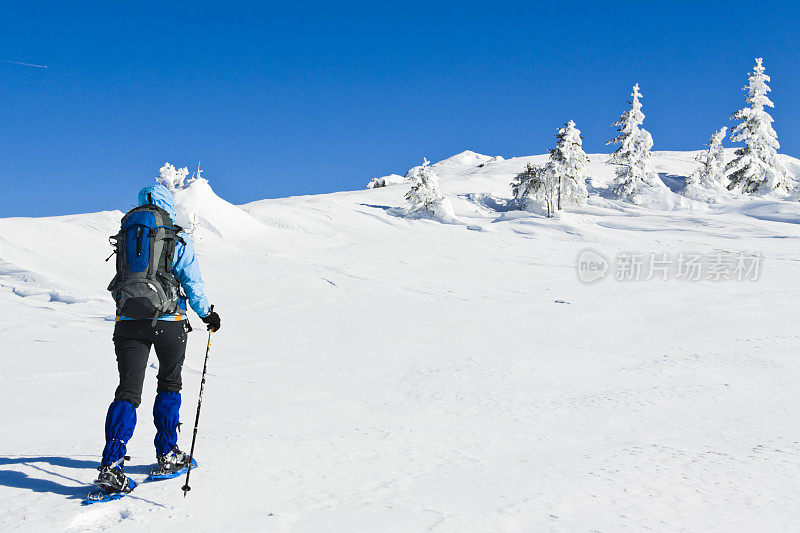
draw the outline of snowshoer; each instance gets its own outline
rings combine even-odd
[[[178,226],[174,225],[175,209],[171,192],[162,184],[142,188],[138,195],[138,205],[123,218],[121,232],[116,236],[117,274],[109,286],[117,304],[117,314],[113,338],[119,374],[119,383],[105,421],[105,443],[98,478],[94,483],[108,493],[129,492],[134,485],[124,474],[126,447],[136,425],[136,409],[140,405],[144,378],[151,346],[155,348],[159,363],[157,393],[153,409],[156,432],[154,441],[157,461],[151,475],[161,476],[181,471],[188,466],[188,457],[177,445],[181,399],[181,373],[190,326],[186,316],[187,302],[212,332],[220,329],[220,318],[207,299],[194,248],[188,235]]]

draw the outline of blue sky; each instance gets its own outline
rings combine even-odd
[[[800,9],[795,2],[438,2],[358,3],[182,2],[94,3],[52,1],[5,4],[0,22],[0,59],[49,65],[47,70],[0,62],[0,216],[37,216],[129,208],[139,187],[151,181],[164,161],[193,168],[200,159],[216,192],[236,204],[266,198],[361,188],[371,177],[403,172],[427,158],[436,161],[466,149],[505,157],[543,153],[551,146],[556,127],[572,118],[583,132],[586,152],[609,151],[604,143],[615,134],[611,124],[624,109],[633,83],[641,84],[646,127],[653,135],[656,150],[698,150],[744,101],[743,84],[758,55],[772,78],[775,125],[784,153],[800,157]]]

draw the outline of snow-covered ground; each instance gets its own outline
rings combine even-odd
[[[550,219],[506,208],[511,178],[530,160],[542,162],[546,156],[495,160],[469,152],[433,165],[461,223],[449,224],[394,216],[409,185],[255,202],[235,210],[208,190],[185,193],[185,215],[197,214],[197,246],[210,297],[224,322],[213,342],[191,490],[184,500],[180,479],[142,485],[120,502],[81,507],[103,446],[103,421],[117,381],[112,343],[113,306],[105,288],[112,274],[107,237],[116,232],[122,213],[116,211],[48,218],[0,219],[0,530],[145,530],[442,531],[641,530],[790,530],[798,527],[797,496],[800,489],[798,280],[800,276],[800,203],[740,198],[709,206],[674,195],[659,210],[610,199],[606,188],[614,172],[603,155],[590,155],[590,204]],[[613,262],[605,279],[586,285],[577,278],[577,255],[588,248],[610,260],[623,254],[677,258],[683,254],[761,254],[758,280],[616,280]],[[129,474],[140,480],[153,460],[151,411],[157,362],[153,355],[136,433],[129,446]],[[195,316],[185,366],[182,446],[188,448],[206,336]],[[696,166],[693,152],[655,152],[654,164],[673,191]],[[793,178],[800,176],[800,161],[783,157]]]

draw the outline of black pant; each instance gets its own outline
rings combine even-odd
[[[118,366],[120,381],[115,393],[115,400],[130,401],[136,408],[140,405],[144,379],[151,346],[154,346],[159,363],[157,392],[179,392],[182,386],[181,373],[184,358],[189,327],[187,321],[158,321],[154,327],[151,320],[124,320],[116,323],[113,338]]]

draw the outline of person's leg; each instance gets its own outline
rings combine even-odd
[[[180,391],[182,387],[181,371],[185,356],[187,337],[186,321],[173,322],[160,320],[154,331],[153,342],[159,362],[158,383],[157,394],[153,409],[154,423],[157,429],[154,441],[157,457],[166,455],[177,446],[177,432],[179,424],[179,411],[181,403]]]
[[[115,397],[108,409],[105,426],[105,434],[106,442],[103,453],[101,466],[122,466],[122,459],[125,455],[127,443],[132,436],[136,425],[136,409],[141,401],[141,394],[150,346],[144,330],[147,326],[139,321],[121,321],[116,324],[113,337],[120,381],[115,393]]]
[[[123,468],[123,460],[125,456],[127,443],[132,436],[136,423],[136,412],[133,404],[127,401],[113,401],[108,408],[105,424],[105,445],[102,454],[101,467]]]

